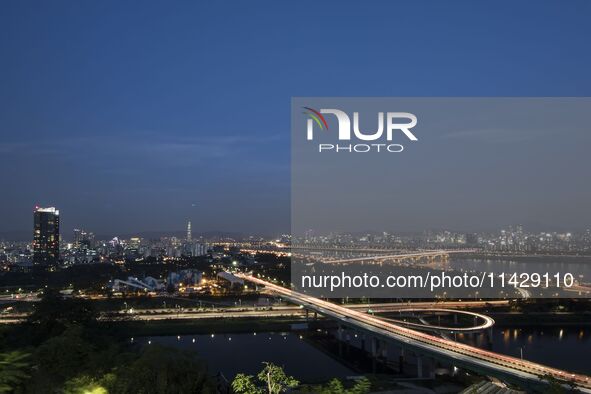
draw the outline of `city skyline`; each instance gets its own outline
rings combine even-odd
[[[392,231],[384,229],[377,229],[362,231],[337,231],[321,232],[314,229],[309,229],[302,234],[296,235],[287,232],[280,235],[262,234],[248,234],[212,231],[199,233],[193,238],[191,219],[187,221],[185,232],[175,231],[163,232],[158,235],[146,235],[140,231],[129,234],[109,236],[99,235],[98,238],[94,232],[80,226],[74,228],[65,235],[60,231],[61,227],[60,209],[53,207],[44,207],[36,206],[33,213],[33,244],[35,252],[47,253],[55,255],[55,250],[51,251],[43,250],[50,246],[58,251],[59,243],[71,241],[74,247],[82,246],[89,247],[95,240],[124,239],[129,238],[138,240],[142,238],[153,239],[170,237],[190,243],[198,239],[202,241],[208,238],[222,238],[240,240],[256,237],[274,239],[287,237],[297,242],[315,240],[322,242],[342,239],[348,242],[355,240],[366,242],[391,242],[395,238],[423,238],[429,242],[439,243],[481,243],[481,238],[500,235],[508,244],[516,243],[523,244],[529,238],[556,237],[562,241],[568,241],[574,237],[580,236],[587,243],[591,244],[591,227],[581,230],[552,231],[547,229],[539,230],[524,227],[523,224],[510,224],[494,230],[484,231],[460,231],[448,228],[429,228],[418,231]],[[0,241],[8,241],[19,242],[19,239],[0,239]]]
[[[147,238],[157,238],[175,236],[190,241],[193,233],[197,237],[226,237],[240,239],[254,236],[271,238],[286,234],[290,234],[290,230],[275,232],[248,232],[225,230],[206,230],[192,231],[192,221],[188,218],[184,223],[186,229],[154,230],[141,230],[125,232],[112,231],[105,233],[98,233],[90,227],[81,225],[74,225],[64,230],[63,221],[63,216],[58,207],[43,207],[36,205],[33,210],[35,216],[39,210],[55,210],[59,218],[60,242],[69,241],[76,243],[81,231],[84,234],[91,234],[93,238],[107,240],[114,237],[127,238],[139,236]],[[506,223],[498,227],[489,226],[484,228],[459,229],[447,226],[437,227],[428,227],[420,229],[402,230],[387,228],[361,229],[354,231],[320,231],[312,228],[308,230],[319,236],[340,235],[344,234],[351,235],[378,234],[382,233],[394,235],[416,235],[429,233],[448,232],[459,234],[492,234],[505,231],[514,227],[519,228],[526,228],[528,232],[535,233],[561,234],[572,233],[589,233],[591,226],[573,227],[545,227],[538,225],[533,226],[516,222],[514,223]],[[31,240],[31,234],[35,235],[35,228],[33,234],[30,230],[0,232],[0,241],[12,241],[19,242]]]
[[[30,266],[66,269],[75,265],[110,264],[120,264],[124,261],[132,262],[171,263],[222,252],[220,256],[227,257],[222,251],[227,248],[230,256],[243,248],[249,253],[270,253],[280,256],[296,254],[303,248],[326,250],[330,253],[341,251],[346,255],[350,249],[389,251],[404,255],[402,251],[419,250],[413,253],[480,253],[488,257],[501,256],[516,258],[537,258],[562,256],[566,257],[587,258],[591,252],[591,228],[581,232],[558,233],[554,232],[532,232],[521,225],[505,227],[491,233],[465,233],[446,230],[430,230],[419,233],[394,233],[382,232],[332,233],[324,234],[310,230],[301,237],[295,237],[290,234],[283,234],[277,237],[262,237],[233,234],[200,234],[193,237],[191,221],[187,221],[187,228],[185,234],[168,234],[157,237],[143,236],[138,233],[132,236],[96,237],[94,233],[83,228],[75,228],[71,234],[61,234],[60,229],[60,210],[55,207],[36,207],[34,213],[33,239],[22,242],[0,240],[0,260],[8,270],[27,270]]]

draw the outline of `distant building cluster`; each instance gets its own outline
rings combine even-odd
[[[311,230],[307,231],[302,238],[293,240],[295,244],[322,245],[328,245],[336,247],[359,246],[406,249],[419,248],[429,249],[438,248],[470,248],[479,249],[485,252],[500,252],[524,254],[548,253],[567,254],[577,253],[586,254],[591,254],[591,228],[581,232],[528,232],[520,225],[506,228],[494,233],[472,233],[456,232],[448,230],[432,231],[426,231],[420,234],[392,234],[387,232],[358,234],[346,233],[333,233],[322,235],[317,235]]]
[[[150,263],[164,263],[205,256],[215,261],[225,258],[233,260],[233,256],[239,255],[242,247],[248,253],[268,252],[287,254],[291,244],[323,245],[333,247],[367,247],[399,249],[471,248],[487,253],[542,254],[591,254],[591,229],[580,232],[528,232],[521,225],[513,226],[491,233],[469,233],[446,230],[428,231],[421,233],[398,234],[386,232],[317,234],[312,230],[307,231],[302,238],[292,239],[290,235],[284,234],[275,239],[266,239],[250,237],[241,242],[229,239],[213,241],[193,236],[191,220],[186,223],[186,235],[182,237],[169,236],[152,239],[137,237],[124,238],[114,237],[109,240],[98,240],[93,232],[79,227],[73,230],[71,242],[64,241],[60,232],[60,211],[54,207],[35,207],[33,214],[33,242],[14,242],[0,241],[0,267],[7,269],[38,266],[51,267],[98,263],[108,263],[123,264],[127,262]],[[243,256],[245,264],[249,264],[248,257]],[[195,282],[184,278],[181,282]],[[170,282],[175,282],[176,278],[168,278]]]
[[[201,239],[188,241],[172,236],[174,237],[163,237],[156,239],[147,239],[139,237],[133,237],[126,240],[116,237],[113,238],[107,242],[103,242],[98,246],[98,250],[101,255],[116,255],[128,260],[134,260],[138,261],[150,258],[157,261],[184,256],[193,257],[206,255],[209,249],[209,245]]]
[[[523,230],[522,225],[501,230],[500,234],[482,235],[478,235],[477,245],[487,250],[509,252],[546,253],[558,252],[567,253],[574,252],[587,253],[591,252],[591,230],[588,229],[583,232],[578,233],[570,232],[546,232],[530,233]]]
[[[81,228],[75,228],[70,242],[65,241],[60,231],[60,211],[54,207],[35,207],[33,214],[33,242],[13,242],[0,240],[0,262],[5,268],[14,266],[26,268],[36,266],[51,267],[108,262],[121,263],[127,261],[137,261],[162,262],[187,257],[206,256],[210,251],[210,245],[201,237],[193,239],[190,220],[187,225],[187,231],[185,239],[174,237],[163,237],[156,239],[149,239],[138,237],[133,237],[126,239],[115,237],[109,240],[97,240],[94,233]]]

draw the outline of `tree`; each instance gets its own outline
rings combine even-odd
[[[289,388],[293,388],[299,385],[299,381],[294,378],[294,377],[286,375],[282,368],[272,363],[264,362],[265,367],[257,374],[257,379],[264,388],[259,387],[253,382],[254,377],[250,375],[238,374],[232,382],[232,389],[239,394],[263,394],[261,393],[276,394],[286,392]]]
[[[371,382],[366,377],[362,377],[364,378],[359,379],[355,384],[347,393],[352,394],[365,394],[370,392],[371,386]]]
[[[93,378],[85,375],[72,379],[66,382],[63,389],[63,394],[108,394],[107,390],[100,382]]]
[[[15,337],[17,343],[22,342],[36,346],[51,338],[61,335],[68,327],[75,326],[79,326],[88,329],[95,328],[98,316],[90,301],[79,299],[70,299],[64,300],[59,293],[47,288],[41,300],[35,306],[35,310],[29,316],[24,324],[19,325]]]
[[[116,394],[140,393],[144,394],[191,393],[214,393],[215,389],[212,380],[208,377],[206,367],[195,358],[194,354],[171,348],[166,348],[155,345],[151,345],[145,348],[139,358],[128,365],[120,368],[115,371],[116,378],[111,382],[105,385],[109,393]]]
[[[29,367],[29,363],[27,362],[28,354],[18,351],[13,351],[6,353],[0,353],[0,393],[5,393],[12,392],[22,382],[30,376],[26,372]]]
[[[89,362],[96,350],[91,343],[85,340],[82,335],[82,328],[73,326],[64,331],[61,335],[52,338],[42,343],[36,350],[34,354],[34,360],[37,367],[33,377],[35,382],[51,385],[60,385],[65,381],[82,373],[89,369]]]
[[[366,377],[360,378],[362,379],[357,380],[353,387],[346,389],[343,384],[339,379],[333,379],[325,386],[315,387],[314,392],[317,392],[321,394],[364,394],[369,393],[371,386],[370,381]]]
[[[287,389],[295,387],[299,385],[299,381],[293,377],[286,375],[282,368],[272,363],[265,362],[263,370],[257,375],[257,378],[266,385],[269,394],[276,394],[287,391]]]
[[[42,297],[40,302],[36,304],[34,312],[26,319],[30,323],[44,324],[55,323],[60,323],[64,325],[71,325],[76,324],[86,326],[96,322],[98,315],[90,301],[76,298],[74,299],[63,299],[59,293],[51,289],[46,289]]]
[[[263,390],[257,387],[253,381],[253,376],[240,373],[236,375],[231,385],[234,392],[240,394],[263,394]]]
[[[342,383],[339,379],[334,378],[325,386],[319,388],[319,390],[318,390],[320,394],[340,394],[345,393],[345,389]]]

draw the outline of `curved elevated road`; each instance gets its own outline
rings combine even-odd
[[[571,373],[532,362],[488,351],[453,341],[440,338],[382,320],[366,313],[353,310],[314,297],[299,293],[246,274],[234,274],[242,279],[258,285],[264,286],[270,290],[296,303],[339,321],[343,324],[363,330],[377,336],[402,343],[426,354],[431,354],[451,360],[458,365],[461,365],[470,370],[516,381],[527,382],[540,385],[544,376],[549,376],[575,385],[580,392],[591,393],[591,378],[584,375]]]
[[[414,327],[420,329],[426,329],[432,331],[445,331],[453,333],[456,332],[472,332],[484,330],[492,327],[495,323],[495,320],[485,315],[473,312],[447,309],[443,309],[411,308],[409,309],[401,309],[396,312],[443,312],[469,315],[482,320],[482,323],[471,327],[451,327],[431,325],[427,325],[419,323],[406,322],[393,318],[382,318],[388,321],[391,321],[406,327]]]

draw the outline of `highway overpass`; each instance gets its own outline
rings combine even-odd
[[[409,322],[391,318],[383,318],[384,320],[391,321],[402,326],[435,332],[460,333],[468,333],[486,330],[492,328],[495,323],[493,319],[488,316],[478,313],[473,312],[438,308],[409,308],[405,309],[400,309],[398,312],[402,314],[410,312],[414,314],[416,312],[422,312],[462,315],[466,315],[474,319],[475,323],[473,326],[466,327],[444,326]],[[476,324],[477,320],[481,323]]]
[[[543,377],[548,376],[573,385],[581,392],[591,393],[591,378],[587,376],[568,372],[529,361],[507,356],[427,334],[389,322],[366,313],[351,309],[279,286],[247,274],[235,274],[240,278],[257,285],[262,286],[292,302],[336,320],[343,326],[368,334],[372,339],[372,348],[375,347],[374,341],[378,340],[395,343],[415,353],[419,361],[423,356],[431,357],[480,374],[496,377],[505,381],[512,382],[528,388],[540,390],[545,384]]]

